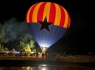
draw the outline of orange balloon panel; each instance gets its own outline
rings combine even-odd
[[[50,22],[54,25],[60,26],[65,28],[69,28],[70,24],[70,17],[68,13],[65,8],[62,7],[62,6],[52,2],[40,2],[38,3],[37,3],[30,7],[27,13],[26,18],[26,22],[29,23],[38,23],[40,21],[44,21],[45,18],[47,18],[47,22]]]

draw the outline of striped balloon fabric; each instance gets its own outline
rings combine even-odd
[[[60,26],[65,28],[69,28],[70,24],[70,17],[68,13],[65,8],[60,5],[57,4],[52,2],[40,2],[38,3],[37,3],[31,6],[28,11],[26,17],[26,22],[29,23],[38,23],[40,21],[44,21],[45,18],[47,18],[47,22],[50,22],[54,25]]]

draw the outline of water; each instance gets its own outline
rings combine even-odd
[[[93,62],[91,57],[91,62],[85,62],[87,61],[83,62],[78,62],[79,60],[81,59],[77,57],[77,61],[78,60],[76,63],[75,60],[75,58],[68,58],[68,61],[65,60],[67,59],[60,59],[60,61],[58,60],[53,60],[55,59],[51,60],[46,60],[42,58],[38,58],[28,57],[20,57],[22,56],[18,57],[20,56],[16,57],[10,56],[11,57],[8,56],[4,57],[6,56],[2,56],[1,58],[0,56],[1,61],[0,59],[0,70],[95,70],[95,62],[94,60]],[[82,60],[84,59],[83,58],[80,60],[83,61],[87,59]]]
[[[42,64],[44,65],[39,65],[25,66],[19,66],[21,67],[17,66],[11,67],[13,66],[9,67],[0,67],[0,70],[95,70],[94,68],[91,68],[77,65],[48,65]]]

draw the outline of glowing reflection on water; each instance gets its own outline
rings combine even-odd
[[[22,67],[24,66],[20,67],[0,67],[0,70],[95,70],[95,69],[83,67],[72,65],[59,65],[61,66],[53,65],[48,66],[50,65],[46,66],[48,65],[41,65],[39,66],[26,66]]]

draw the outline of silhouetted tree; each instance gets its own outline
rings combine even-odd
[[[4,39],[5,33],[5,31],[2,27],[0,22],[0,51],[2,51],[2,44],[6,43],[7,41],[7,39]]]

